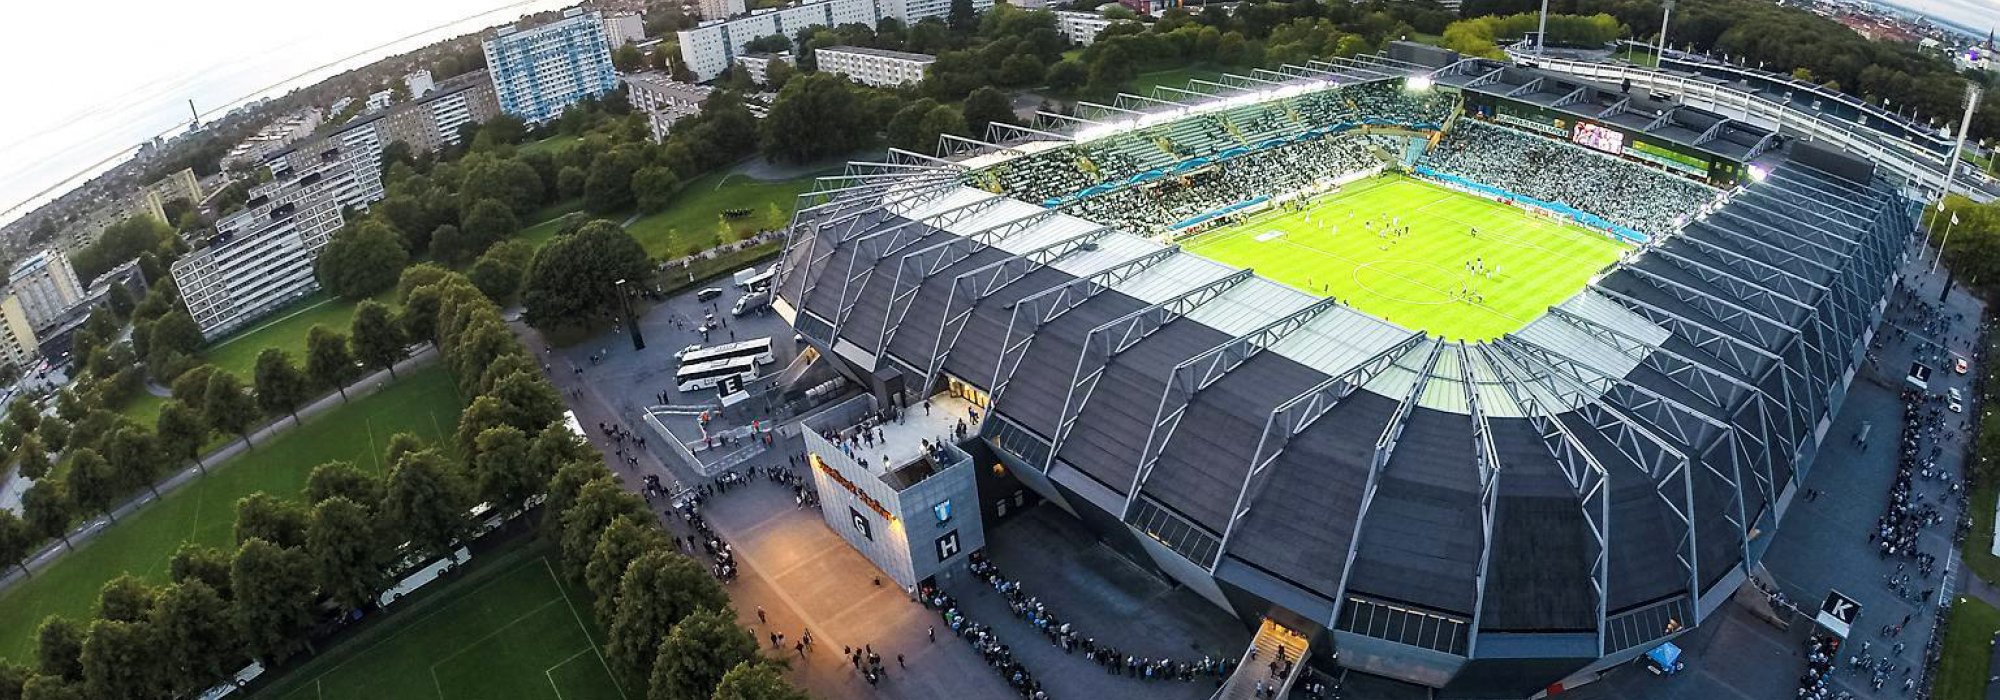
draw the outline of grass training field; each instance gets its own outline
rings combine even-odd
[[[1193,237],[1182,243],[1190,252],[1251,269],[1266,277],[1315,294],[1330,295],[1355,308],[1403,326],[1455,340],[1491,340],[1519,328],[1553,305],[1575,294],[1591,276],[1618,259],[1628,245],[1584,228],[1534,217],[1519,209],[1403,176],[1391,175],[1353,183],[1337,192],[1309,201],[1302,212],[1276,208],[1244,222]],[[1408,228],[1405,235],[1384,235],[1384,228]]]
[[[287,674],[259,696],[290,700],[382,699],[469,700],[495,698],[530,700],[623,700],[624,695],[611,676],[584,611],[588,601],[562,585],[545,548],[518,546],[488,562],[475,557],[469,569],[419,592],[365,632]]]
[[[338,298],[322,291],[306,296],[258,321],[252,326],[222,339],[200,351],[203,358],[218,368],[231,372],[247,382],[252,379],[257,355],[268,347],[280,348],[290,353],[294,362],[303,365],[307,352],[307,337],[312,325],[322,325],[343,335],[348,332],[358,301]],[[375,299],[387,303],[393,303],[394,293],[392,289]]]
[[[405,376],[381,391],[352,401],[288,431],[225,464],[209,465],[210,473],[106,528],[92,541],[63,556],[54,565],[0,595],[0,659],[32,664],[36,628],[47,615],[58,614],[82,621],[93,614],[99,591],[105,583],[126,572],[155,584],[166,582],[170,557],[185,541],[232,549],[236,500],[260,490],[286,499],[300,498],[311,468],[330,460],[351,460],[359,467],[381,473],[380,455],[392,433],[407,432],[448,445],[462,407],[453,379],[441,368],[435,365]]]
[[[728,225],[741,236],[762,229],[780,228],[788,224],[795,209],[797,196],[811,189],[815,179],[810,176],[786,181],[765,181],[738,174],[716,173],[687,182],[666,210],[639,218],[626,229],[643,246],[648,255],[657,259],[672,259],[714,246],[718,243],[724,223],[721,212],[734,209],[748,209],[750,215],[729,221]]]
[[[1933,697],[1943,700],[1976,700],[1987,696],[1988,667],[1994,635],[2000,632],[2000,610],[1978,599],[1962,596],[1954,602],[1950,615],[1950,624],[1945,637],[1942,657],[1933,688]]]

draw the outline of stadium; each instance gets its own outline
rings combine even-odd
[[[988,408],[977,433],[1008,474],[1078,518],[1119,551],[1268,634],[1297,634],[1312,662],[1436,688],[1443,697],[1522,697],[1623,661],[1698,625],[1745,581],[1782,519],[1871,340],[1915,222],[1909,180],[1863,159],[1626,87],[1398,43],[1386,54],[1232,76],[993,130],[990,142],[948,138],[943,158],[896,151],[882,162],[856,163],[803,201],[782,260],[775,305],[810,345],[886,403],[904,407],[943,391]]]

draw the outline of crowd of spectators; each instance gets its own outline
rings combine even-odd
[[[1276,196],[1301,190],[1320,180],[1361,171],[1379,162],[1368,153],[1371,148],[1381,145],[1367,137],[1349,134],[1309,139],[1255,151],[1189,173],[1084,199],[1068,207],[1067,213],[1141,235],[1162,233],[1178,222],[1260,196]]]
[[[1401,80],[1388,80],[1337,87],[1272,102],[1238,107],[1225,112],[1200,115],[1014,159],[991,169],[991,184],[1011,196],[1036,204],[1067,197],[1096,184],[1122,181],[1148,169],[1165,167],[1186,159],[1212,156],[1222,151],[1333,124],[1381,121],[1403,124],[1443,124],[1455,106],[1454,98],[1440,92],[1407,89]]]
[[[1691,214],[1716,197],[1716,190],[1694,181],[1568,143],[1463,118],[1420,160],[1420,164],[1442,172],[1539,200],[1565,204],[1645,234],[1662,235],[1673,232]]]

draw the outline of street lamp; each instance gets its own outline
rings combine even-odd
[[[621,278],[615,282],[625,322],[631,338],[635,352],[645,349],[645,343],[638,323],[632,312],[628,292],[626,286],[627,280]]]

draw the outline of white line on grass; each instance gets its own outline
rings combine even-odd
[[[562,696],[559,685],[554,679],[552,674],[555,669],[559,668],[584,655],[595,651],[595,645],[587,643],[586,648],[545,669],[545,677],[547,677],[555,691],[558,700],[561,700]]]
[[[568,605],[577,624],[584,635],[591,651],[596,653],[601,665],[619,692],[621,698],[628,698],[614,672],[609,668],[608,663],[603,657],[595,641],[591,636],[588,628],[584,623],[574,605],[567,596],[566,589],[548,561],[547,557],[543,557],[542,561],[548,573],[555,582],[564,602]]]
[[[435,683],[439,685],[439,693],[441,700],[443,696],[440,682],[436,673],[436,668],[463,653],[506,631],[515,625],[553,606],[563,598],[549,600],[475,640],[460,646],[457,650],[438,659],[430,665],[429,670]]]

